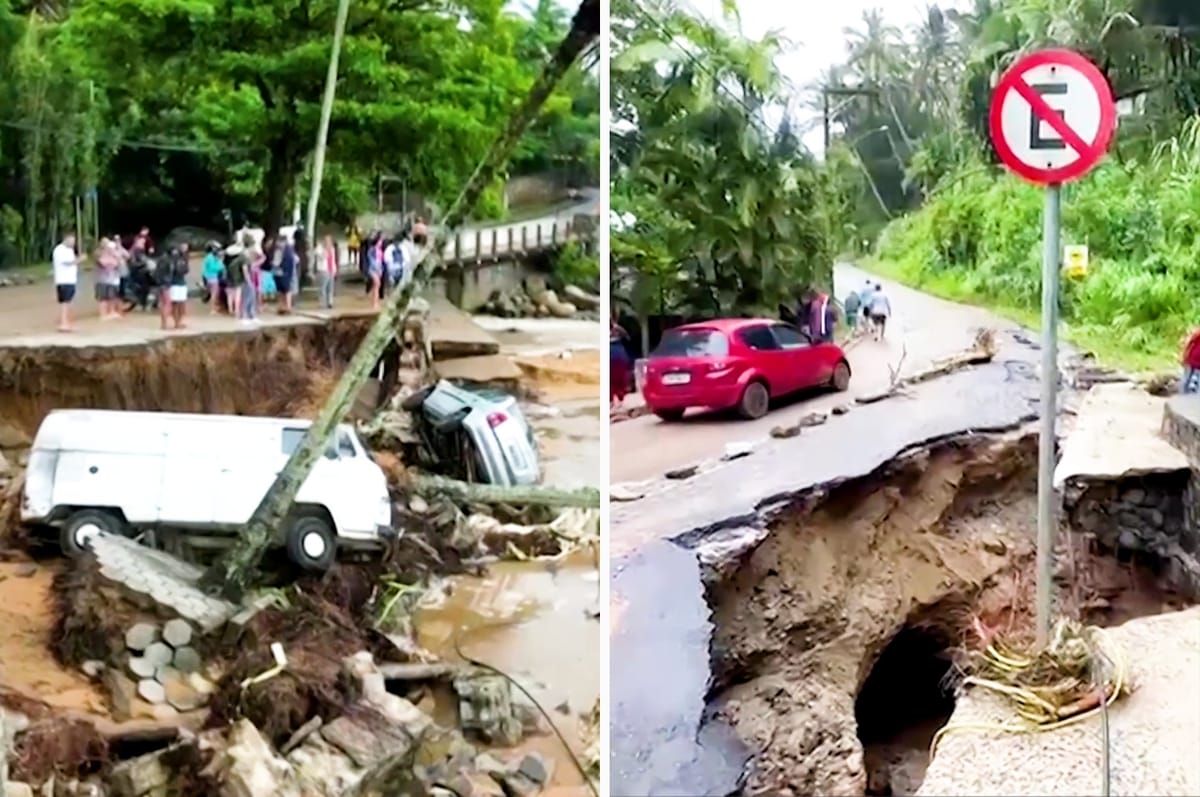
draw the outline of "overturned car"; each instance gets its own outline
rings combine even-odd
[[[409,396],[402,405],[413,417],[414,429],[421,441],[417,455],[421,465],[460,480],[506,486],[535,485],[541,476],[537,443],[534,434],[515,397],[501,391],[484,387],[458,386],[443,380]]]

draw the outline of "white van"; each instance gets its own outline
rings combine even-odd
[[[151,529],[159,536],[180,538],[192,545],[210,547],[229,544],[229,537],[243,528],[310,425],[309,420],[214,415],[88,410],[56,410],[47,415],[38,430],[29,458],[21,510],[23,522],[56,526],[63,551],[72,556],[83,550],[88,536],[100,531],[130,535]],[[392,536],[391,503],[386,478],[348,425],[340,425],[327,452],[301,487],[290,519],[277,538],[297,565],[319,571],[333,565],[339,547],[375,547]]]

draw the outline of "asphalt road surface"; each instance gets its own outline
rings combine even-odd
[[[849,392],[805,395],[780,403],[766,416],[753,422],[721,414],[691,410],[681,423],[664,423],[652,414],[611,425],[611,481],[617,483],[661,477],[666,471],[720,456],[727,442],[752,441],[768,437],[771,427],[792,423],[806,412],[827,411],[858,396],[877,392],[889,386],[890,369],[899,365],[902,376],[927,368],[933,362],[969,348],[977,328],[996,325],[996,317],[981,309],[942,300],[878,278],[849,265],[839,264],[835,269],[836,295],[842,299],[852,290],[860,290],[868,279],[883,283],[895,313],[883,342],[875,342],[867,338],[847,351],[853,375]]]

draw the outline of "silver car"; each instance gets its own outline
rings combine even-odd
[[[455,465],[465,472],[455,473],[458,477],[504,486],[536,484],[540,478],[540,465],[536,438],[515,397],[504,392],[488,388],[460,387],[443,380],[418,395],[421,399],[406,404],[420,419],[419,427],[428,447],[443,465]],[[469,451],[462,448],[469,441]]]

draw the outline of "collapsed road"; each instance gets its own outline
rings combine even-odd
[[[417,755],[425,773],[464,790],[507,787],[569,795],[592,793],[580,768],[598,757],[599,640],[595,510],[565,512],[553,523],[501,522],[516,509],[454,508],[440,496],[415,494],[397,450],[386,446],[372,453],[392,478],[392,496],[409,532],[383,560],[344,562],[324,575],[260,592],[242,608],[199,593],[189,564],[119,539],[93,546],[94,556],[68,563],[48,555],[13,522],[32,435],[45,413],[59,406],[85,406],[304,416],[320,405],[363,333],[366,321],[353,315],[245,332],[186,336],[139,345],[104,347],[17,345],[0,350],[0,516],[0,617],[12,631],[0,647],[0,733],[17,737],[0,755],[10,760],[12,780],[80,796],[103,781],[119,797],[141,797],[147,784],[203,794],[234,788],[268,769],[274,794],[293,794],[298,781],[311,793],[345,794],[353,781],[363,789]],[[595,487],[599,440],[599,358],[596,350],[539,352],[523,375],[526,351],[478,330],[474,337],[495,353],[470,350],[450,361],[465,371],[496,374],[502,358],[508,366],[498,386],[518,391],[543,455],[544,481],[569,488]],[[390,391],[387,378],[365,388],[354,414],[364,418]],[[570,649],[545,650],[539,639],[572,639]],[[599,340],[598,324],[579,325],[576,337]],[[490,666],[518,679],[513,689]],[[567,457],[557,450],[565,439],[573,449]]]
[[[1030,604],[1037,438],[1028,425],[1038,414],[1038,353],[1027,332],[995,319],[997,349],[992,360],[921,383],[890,399],[849,408],[802,430],[796,439],[767,439],[734,452],[733,461],[704,463],[689,477],[644,482],[615,493],[611,521],[611,779],[613,795],[730,794],[912,794],[920,784],[930,737],[949,715],[938,687],[948,671],[942,657],[972,612],[1001,612],[997,607]],[[1159,610],[1177,598],[1162,590],[1140,607],[1110,606],[1109,622]],[[877,711],[878,698],[898,691],[912,692],[906,707]],[[1069,386],[1077,359],[1067,351],[1061,363]],[[900,728],[887,726],[888,710],[912,721]],[[943,303],[924,296],[930,316]],[[898,733],[916,738],[889,749]],[[1113,559],[1088,563],[1099,573]]]

